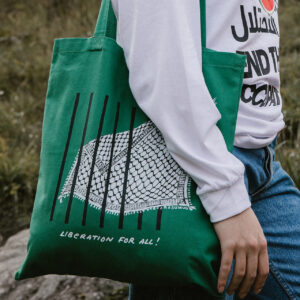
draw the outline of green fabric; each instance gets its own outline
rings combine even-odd
[[[103,0],[95,36],[90,38],[68,38],[55,40],[43,121],[39,177],[30,226],[27,257],[15,275],[16,280],[48,274],[67,274],[102,277],[120,281],[154,285],[199,285],[218,298],[225,295],[217,292],[217,279],[221,255],[220,244],[213,227],[196,193],[196,183],[172,160],[156,127],[136,104],[128,83],[128,72],[122,48],[115,42],[116,22],[109,0]],[[246,56],[233,53],[225,53],[203,48],[203,70],[206,82],[212,97],[216,99],[222,118],[218,123],[230,151],[232,147]],[[162,198],[170,184],[167,179],[174,178],[175,170],[178,177],[176,198]],[[110,161],[111,141],[113,137],[115,118],[118,102],[120,106],[115,139],[114,159]],[[106,209],[102,209],[106,176],[110,169],[112,184],[107,192]],[[94,168],[85,220],[82,224],[85,200],[87,193],[93,161]],[[95,148],[102,115],[104,119],[97,153]],[[103,228],[99,226],[102,210],[104,216]],[[125,202],[121,202],[124,189],[126,193]],[[71,203],[69,217],[66,217],[69,203]],[[127,146],[131,138],[132,143],[129,152]],[[126,167],[130,167],[126,182]],[[76,183],[72,181],[77,171]],[[126,161],[129,154],[130,160],[128,166]],[[107,104],[103,114],[105,99]],[[131,123],[132,111],[134,116]]]
[[[200,4],[200,8],[201,28],[201,36],[202,48],[206,48],[206,1],[204,0],[199,0]]]

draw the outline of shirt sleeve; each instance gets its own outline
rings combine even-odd
[[[197,185],[196,192],[212,222],[220,221],[242,212],[251,206],[247,190],[244,181],[244,166],[241,161],[228,151],[222,134],[216,124],[221,116],[212,99],[206,86],[202,70],[200,7],[198,0],[112,0],[113,9],[117,18],[117,43],[123,48],[126,62],[129,70],[129,84],[138,105],[157,127],[163,135],[167,148],[174,159],[191,177]]]

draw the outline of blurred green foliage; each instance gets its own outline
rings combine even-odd
[[[55,38],[78,36],[83,37],[92,36],[100,5],[100,1],[96,0],[83,1],[77,0],[32,0],[28,1],[14,0],[2,0],[0,14],[1,25],[0,30],[0,160],[0,232],[4,238],[29,225],[34,199],[39,169],[39,160],[43,114],[49,70],[51,61],[53,44]]]
[[[300,145],[300,107],[299,103],[300,97],[300,22],[300,2],[296,0],[280,0],[279,13],[280,37],[280,66],[281,92],[283,100],[283,110],[286,126],[284,130],[280,133],[277,145],[276,152],[277,159],[280,161],[283,167],[291,176],[298,188],[300,188],[300,153],[299,149]]]
[[[85,37],[92,36],[100,4],[100,0],[83,1],[79,0],[32,0],[28,1],[14,0],[2,0],[0,14],[1,25],[0,32],[0,156],[0,233],[5,237],[15,232],[29,224],[38,176],[42,121],[49,69],[51,61],[53,42],[55,38],[70,37]],[[286,128],[281,132],[276,153],[283,166],[293,178],[296,184],[300,187],[300,156],[299,152],[300,138],[300,108],[299,104],[300,90],[300,2],[296,0],[280,0],[280,20],[281,46],[280,50],[281,92],[283,97]]]

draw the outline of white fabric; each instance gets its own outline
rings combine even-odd
[[[279,41],[278,0],[234,0],[228,1],[224,4],[217,0],[206,0],[207,14],[207,47],[220,51],[236,52],[244,54],[248,54],[247,64],[245,71],[244,83],[241,98],[237,123],[234,145],[243,148],[259,148],[267,145],[272,142],[276,135],[284,126],[282,110],[282,101],[280,93],[279,54]],[[266,92],[268,86],[270,92]]]
[[[111,0],[117,19],[117,43],[123,48],[129,72],[129,83],[133,94],[139,106],[157,126],[163,135],[168,149],[175,160],[193,179],[197,185],[197,192],[207,213],[209,214],[211,222],[221,221],[239,213],[250,207],[251,203],[244,182],[244,164],[227,150],[224,139],[216,124],[220,115],[206,87],[202,72],[202,62],[200,24],[200,9],[198,0]],[[209,0],[207,11],[207,47],[218,50],[234,52],[263,46],[267,48],[277,42],[274,37],[266,40],[266,35],[254,34],[244,43],[235,43],[229,33],[231,25],[240,24],[240,1],[234,0],[222,4],[217,0]],[[241,147],[260,147],[264,144],[268,144],[283,125],[280,106],[273,107],[260,107],[243,104],[240,108],[237,132],[235,144]],[[255,77],[244,82],[248,84],[271,82],[279,89],[278,73],[260,78]],[[260,6],[259,0],[243,0],[248,11],[253,6]],[[241,26],[237,30],[240,34]]]

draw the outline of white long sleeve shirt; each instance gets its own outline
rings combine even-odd
[[[221,116],[212,99],[206,86],[202,71],[200,8],[198,0],[111,0],[117,20],[117,42],[123,49],[129,72],[129,83],[137,104],[155,124],[162,134],[169,152],[176,161],[193,179],[197,185],[196,193],[200,198],[204,208],[209,215],[212,223],[223,220],[240,213],[252,205],[244,182],[244,164],[228,151],[223,137],[216,124]],[[222,51],[249,51],[248,48],[269,47],[269,42],[264,42],[264,36],[250,34],[247,41],[237,43],[230,35],[231,26],[236,26],[237,35],[241,35],[242,28],[240,6],[245,6],[247,12],[254,6],[260,6],[259,0],[243,0],[243,5],[240,5],[240,0],[233,0],[225,4],[215,0],[209,0],[207,6],[207,47]],[[245,107],[240,108],[235,144],[241,146],[259,147],[263,144],[268,144],[282,127],[281,105],[258,107],[249,105],[249,92],[256,88],[246,88],[245,97]],[[256,86],[268,81],[269,77],[253,78],[244,84]],[[276,73],[269,82],[279,88]],[[256,126],[263,126],[259,131]]]

